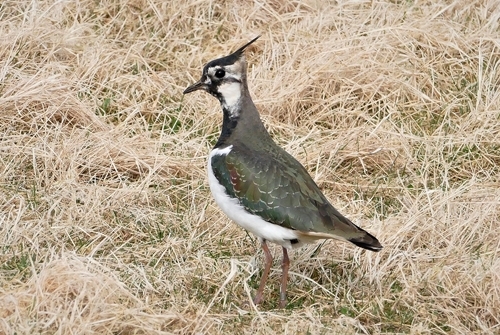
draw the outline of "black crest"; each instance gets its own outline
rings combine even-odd
[[[244,50],[250,45],[258,39],[261,36],[259,35],[247,43],[231,54],[227,56],[211,61],[205,65],[204,72],[209,68],[217,65],[221,66],[225,66],[234,64],[242,55]]]

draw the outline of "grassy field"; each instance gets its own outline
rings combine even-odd
[[[0,334],[500,334],[500,5],[497,0],[379,1],[307,1],[81,0],[1,0],[0,13]],[[277,309],[281,250],[273,245],[271,250],[276,257],[262,306],[248,305],[260,279],[263,256],[257,241],[222,215],[209,194],[205,160],[219,133],[223,117],[218,102],[208,94],[196,93],[183,97],[182,90],[199,78],[203,64],[232,51],[260,33],[262,37],[248,49],[249,86],[266,126],[278,143],[302,162],[334,205],[349,218],[378,237],[385,249],[377,255],[344,243],[330,241],[291,252],[289,303],[285,310]]]

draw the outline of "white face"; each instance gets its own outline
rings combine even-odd
[[[208,76],[211,78],[215,78],[219,80],[232,80],[241,82],[241,74],[242,70],[240,61],[236,63],[231,65],[222,66],[218,65],[209,68],[208,71]],[[222,78],[216,75],[219,70],[223,70],[225,74]]]
[[[226,108],[230,110],[237,105],[240,99],[241,95],[241,84],[238,82],[222,82],[218,88],[219,93],[222,95],[224,102]]]
[[[207,74],[207,78],[205,82],[208,85],[215,86],[215,89],[222,99],[221,100],[222,105],[230,112],[232,116],[237,116],[239,104],[242,92],[242,77],[241,73],[243,69],[240,62],[233,64],[224,66],[218,65],[208,68]]]

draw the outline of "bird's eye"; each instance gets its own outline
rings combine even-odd
[[[216,69],[215,76],[218,78],[223,78],[225,75],[225,71],[222,69],[218,69],[217,71]]]

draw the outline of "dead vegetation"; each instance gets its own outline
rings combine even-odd
[[[334,334],[494,334],[500,332],[500,178],[500,7],[496,1],[331,1],[212,2],[143,0],[5,1],[0,2],[0,279],[0,333],[9,334]],[[202,66],[208,61],[226,54],[260,33],[263,37],[248,50],[250,90],[273,137],[304,164],[338,209],[378,237],[386,248],[376,255],[333,241],[291,252],[290,304],[285,310],[276,309],[280,265],[274,266],[266,293],[267,302],[256,308],[246,305],[260,278],[261,253],[255,240],[223,216],[210,197],[205,174],[206,156],[217,138],[221,120],[220,108],[214,98],[202,93],[183,98],[181,91],[200,76]]]

